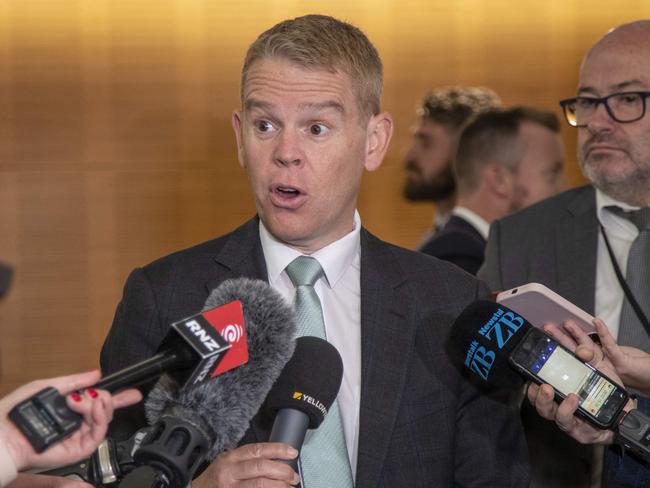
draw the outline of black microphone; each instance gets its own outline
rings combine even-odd
[[[485,300],[478,300],[469,304],[456,319],[450,331],[447,344],[455,361],[460,362],[483,384],[503,388],[516,389],[524,384],[525,380],[521,374],[514,369],[509,360],[514,350],[522,341],[527,332],[534,327],[522,317],[506,307],[497,303]]]
[[[315,337],[305,336],[297,339],[294,353],[271,390],[266,401],[266,409],[276,416],[270,436],[269,442],[280,442],[288,444],[300,451],[308,429],[315,429],[322,423],[337,395],[342,381],[343,369],[342,360],[336,348],[325,340]],[[298,473],[297,459],[280,461],[290,465]]]
[[[227,351],[231,348],[231,344],[219,334],[207,313],[201,313],[172,324],[156,355],[101,379],[94,387],[114,392],[127,387],[132,387],[167,373],[180,385],[186,386],[200,383],[210,378]],[[47,387],[13,407],[8,416],[20,430],[36,451],[40,453],[53,444],[69,435],[80,427],[83,417],[69,408],[64,397],[55,388]]]
[[[278,292],[262,281],[242,278],[224,282],[210,294],[205,304],[208,309],[237,299],[242,302],[247,335],[249,358],[247,363],[190,389],[181,389],[168,377],[162,377],[150,393],[145,403],[145,411],[153,432],[145,437],[133,457],[140,466],[124,478],[122,487],[142,487],[145,480],[156,478],[154,483],[167,483],[153,486],[185,487],[201,463],[212,459],[223,450],[234,448],[245,433],[251,420],[259,410],[273,384],[294,352],[295,320],[293,309]]]

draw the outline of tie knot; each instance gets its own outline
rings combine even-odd
[[[630,221],[641,231],[650,229],[650,207],[645,207],[637,210],[631,211],[626,211],[618,207],[612,206],[607,208],[614,213]]]
[[[318,279],[323,275],[323,271],[321,265],[315,258],[304,256],[300,256],[295,259],[285,268],[288,275],[295,287],[302,286],[313,286]]]

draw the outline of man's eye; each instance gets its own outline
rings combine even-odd
[[[575,102],[576,108],[581,109],[591,109],[595,106],[598,99],[594,98],[584,97],[578,97]]]
[[[273,130],[274,128],[272,124],[268,121],[264,120],[260,120],[255,123],[257,130],[261,132],[269,132]]]
[[[330,130],[323,124],[312,124],[309,128],[310,133],[313,135],[322,135],[328,132]]]
[[[640,97],[638,94],[632,93],[626,93],[628,94],[623,94],[619,95],[615,98],[615,102],[619,104],[632,105],[636,104],[640,101]]]

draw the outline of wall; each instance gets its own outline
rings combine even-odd
[[[650,5],[643,1],[581,1],[379,0],[312,2],[307,1],[113,0],[0,0],[0,259],[16,267],[12,291],[0,305],[0,394],[30,379],[93,368],[128,271],[159,256],[228,231],[255,213],[244,175],[236,161],[229,116],[238,103],[238,78],[245,49],[259,33],[281,19],[312,12],[329,13],[359,25],[377,45],[385,64],[385,108],[395,117],[396,133],[383,168],[365,180],[359,205],[364,224],[384,239],[412,248],[432,220],[432,206],[407,204],[401,197],[401,156],[408,141],[416,103],[424,92],[435,86],[459,83],[491,86],[510,104],[524,103],[556,111],[558,99],[574,94],[578,64],[584,51],[609,28],[627,20],[650,16]],[[571,163],[566,170],[572,185],[582,181],[574,160],[574,132],[563,128]]]

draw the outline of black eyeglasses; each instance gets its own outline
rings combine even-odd
[[[624,92],[620,93],[615,93],[605,97],[600,98],[594,97],[577,97],[563,100],[559,102],[564,111],[565,118],[570,125],[576,127],[586,127],[596,112],[599,105],[603,104],[610,117],[615,121],[621,123],[629,123],[639,120],[644,117],[646,110],[646,99],[650,96],[650,92]]]

